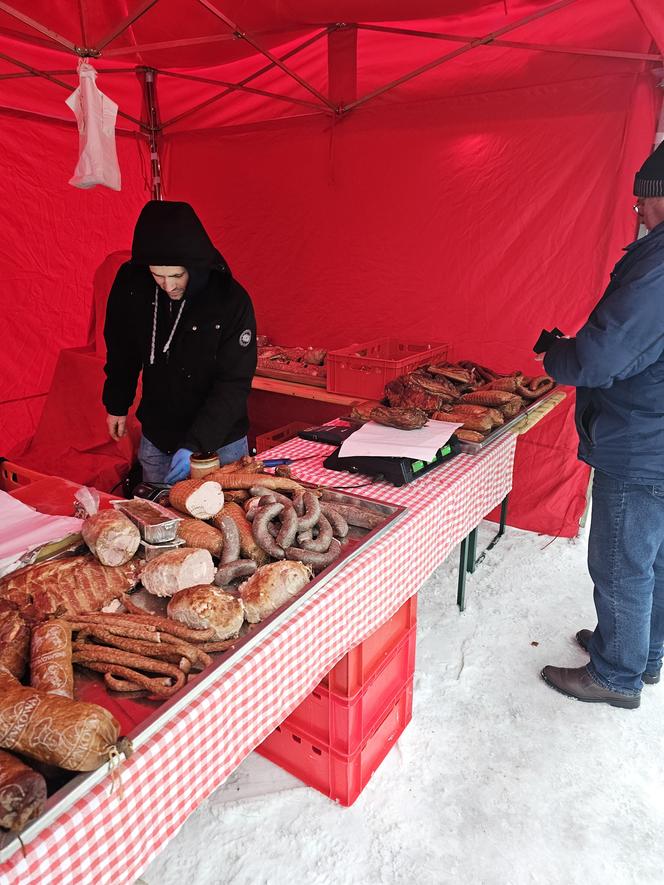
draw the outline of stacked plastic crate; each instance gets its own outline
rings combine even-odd
[[[257,752],[342,805],[349,806],[354,802],[411,719],[416,639],[416,595],[405,603],[392,618],[343,658],[304,702],[257,748]]]

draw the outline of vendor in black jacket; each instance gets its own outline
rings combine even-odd
[[[189,203],[151,200],[141,211],[133,236],[132,259],[119,269],[109,296],[104,331],[107,346],[106,379],[102,396],[110,435],[116,440],[125,434],[126,415],[134,400],[139,375],[142,371],[142,396],[137,412],[143,431],[138,455],[146,482],[173,483],[188,476],[191,452],[218,452],[223,464],[247,454],[247,401],[256,364],[255,319],[250,297],[233,276]]]

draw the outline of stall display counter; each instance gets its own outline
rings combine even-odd
[[[359,477],[326,470],[321,463],[333,447],[294,438],[268,453],[271,457],[308,458],[296,464],[295,474],[304,481],[332,486],[350,486],[363,496],[407,508],[407,514],[365,550],[343,565],[328,582],[283,618],[273,630],[245,648],[244,654],[164,723],[160,725],[112,777],[102,770],[98,781],[35,836],[1,857],[0,880],[4,885],[67,881],[71,883],[132,883],[199,804],[310,695],[340,659],[388,621],[417,592],[431,573],[488,513],[505,498],[511,487],[516,437],[510,434],[475,456],[461,454],[411,484],[398,488],[382,483],[366,483]],[[381,753],[383,730],[397,729],[409,715],[410,693],[407,685],[384,724],[378,722],[378,744],[372,741],[350,768],[344,759],[344,782],[335,781],[341,799],[363,781]],[[319,778],[340,774],[333,758]]]

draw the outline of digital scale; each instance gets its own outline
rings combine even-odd
[[[445,461],[457,454],[457,442],[455,437],[439,449],[434,458],[430,462],[402,457],[368,456],[348,457],[340,457],[338,448],[361,424],[350,421],[342,425],[315,427],[300,432],[299,436],[304,439],[338,446],[323,462],[323,466],[327,469],[361,474],[371,477],[379,477],[396,486],[401,486],[413,481],[438,466]]]

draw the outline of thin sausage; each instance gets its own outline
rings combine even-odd
[[[152,678],[123,665],[105,662],[88,661],[80,665],[89,669],[105,674],[109,673],[148,690],[160,697],[169,697],[174,694],[185,684],[185,674],[178,670],[178,677],[173,676],[174,684],[165,686],[162,678],[156,677]]]
[[[383,523],[386,517],[383,515],[358,506],[345,504],[335,501],[332,506],[337,512],[341,514],[349,525],[371,529]]]

